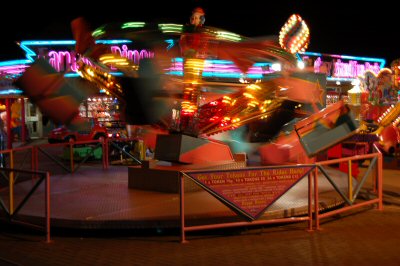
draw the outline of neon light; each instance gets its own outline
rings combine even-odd
[[[1,62],[0,67],[0,76],[14,75],[18,75],[22,73],[25,69],[26,68],[30,66],[27,64],[12,64],[15,63],[21,63],[21,61],[18,62],[16,59],[15,61],[11,61]],[[6,63],[11,63],[8,65],[6,65]],[[25,61],[27,61],[26,59]]]
[[[296,54],[303,59],[308,56],[339,58],[334,62],[325,62],[320,58],[316,58],[314,66],[316,72],[321,71],[323,67],[327,68],[331,74],[327,80],[345,80],[355,78],[367,70],[371,70],[377,73],[384,65],[386,61],[384,59],[364,57],[359,57],[343,55],[333,55],[310,52]],[[22,49],[26,52],[26,60],[16,60],[0,62],[0,67],[11,66],[15,65],[14,69],[8,69],[7,73],[3,67],[3,72],[9,74],[22,73],[27,66],[36,59],[38,55],[30,48],[40,46],[55,46],[60,45],[71,46],[76,44],[74,40],[41,40],[37,41],[24,41],[19,44]],[[126,44],[131,43],[133,41],[121,39],[122,40],[97,40],[96,43],[113,45],[111,48],[113,52],[129,59],[138,64],[141,58],[153,58],[155,53],[145,50],[129,50]],[[243,75],[233,62],[225,60],[207,60],[203,74],[203,76],[228,77],[241,77]],[[58,71],[77,71],[76,61],[74,52],[62,51],[51,51],[43,56],[48,56],[50,64]],[[255,63],[245,75],[250,78],[252,77],[261,78],[263,74],[272,73],[271,67],[272,63]],[[182,68],[183,58],[176,58],[172,60],[172,67],[167,70],[169,74],[182,75]],[[174,26],[180,29],[181,25],[162,24],[158,25],[168,27]],[[174,40],[167,40],[170,49],[174,43]],[[84,59],[86,63],[91,64],[87,59]],[[343,63],[342,59],[350,61]],[[117,44],[123,45],[121,48]]]
[[[183,29],[183,25],[181,24],[158,24],[159,29],[164,33],[181,33]]]
[[[367,62],[364,64],[358,64],[357,61],[350,60],[349,63],[345,63],[338,59],[334,64],[334,70],[333,75],[334,77],[355,78],[365,73],[365,71],[370,70],[374,72],[374,73],[378,73],[380,69],[380,67],[377,62],[372,65]]]
[[[212,77],[227,78],[231,78],[238,79],[244,76],[243,75],[242,73],[237,73],[233,72],[229,73],[223,73],[210,72],[204,71],[202,75],[204,77]],[[252,79],[260,79],[264,76],[260,74],[249,74],[245,77]],[[170,71],[166,73],[167,75],[182,76],[183,76],[183,71]]]
[[[121,27],[121,29],[130,28],[141,28],[145,26],[145,22],[128,22],[124,23]]]
[[[58,45],[71,46],[76,44],[76,40],[40,40],[36,41],[22,41],[20,45],[21,46],[26,46],[24,47],[31,46],[51,46]],[[132,41],[131,40],[117,39],[115,40],[96,40],[95,42],[99,44],[117,44],[128,43],[132,43]]]
[[[76,72],[78,69],[77,61],[76,59],[75,52],[63,51],[57,51],[51,50],[53,51],[48,52],[47,58],[49,62],[49,63],[56,71],[60,72],[64,71],[67,72],[71,71]],[[92,62],[90,62],[90,60],[86,58],[82,58],[82,61],[86,64],[93,66]]]
[[[73,51],[58,51],[52,50],[47,53],[48,54],[44,57],[48,59],[49,63],[55,70],[59,72],[64,71],[70,71],[77,72],[78,68],[75,52]],[[129,50],[125,44],[121,48],[115,45],[111,47],[111,52],[119,55],[135,62],[137,65],[141,59],[146,58],[150,58],[154,57],[154,53],[143,49],[142,51],[134,50]],[[86,63],[84,64],[94,65],[86,58],[81,59]],[[114,41],[120,42],[122,40],[115,40],[108,43],[114,43]]]
[[[77,43],[76,42],[75,40],[41,40],[33,41],[29,40],[27,41],[23,41],[19,44],[21,48],[25,51],[26,55],[25,55],[29,62],[25,63],[30,63],[34,61],[38,55],[29,47],[32,46],[73,46]],[[130,40],[126,40],[120,39],[122,40],[96,40],[97,45],[98,44],[125,44],[132,43],[132,41]]]
[[[154,53],[143,49],[139,52],[138,50],[129,50],[127,46],[126,45],[122,45],[122,48],[121,48],[117,46],[111,46],[111,49],[112,53],[117,54],[118,54],[122,57],[128,58],[128,59],[132,61],[136,64],[139,64],[139,61],[144,58],[152,58],[154,57]]]
[[[328,77],[333,78],[345,78],[355,79],[359,76],[364,75],[365,71],[369,70],[377,74],[384,66],[386,61],[383,59],[363,57],[359,57],[343,55],[333,55],[317,53],[307,52],[303,52],[305,53],[300,53],[305,64],[314,67],[314,73],[325,73]],[[348,60],[345,62],[342,60]]]
[[[125,44],[132,43],[132,41],[130,40],[96,40],[96,44],[108,44],[106,45],[113,44]]]
[[[75,53],[70,54],[72,53],[65,51],[50,51],[48,54],[49,58],[49,62],[56,71],[59,72],[69,68],[70,69],[74,71],[78,70],[77,69],[76,64]]]
[[[0,71],[16,70],[19,69],[28,67],[28,65],[11,65],[9,66],[0,66]]]
[[[105,33],[104,28],[104,26],[102,26],[96,29],[96,30],[92,32],[92,36],[95,37],[97,37]]]
[[[17,65],[18,67],[20,66],[24,66],[24,65],[29,63],[32,61],[26,60],[13,60],[9,61],[6,61],[0,62],[0,67],[6,67],[13,66]]]
[[[36,53],[29,48],[24,44],[24,43],[23,41],[20,45],[21,48],[25,51],[25,55],[29,62],[33,62],[35,60],[32,58],[37,56]]]
[[[225,74],[231,75],[233,72],[237,77],[243,76],[243,74],[236,65],[229,61],[223,60],[205,60],[204,69],[203,75],[210,76],[214,75],[217,76],[221,76],[221,77]],[[272,68],[265,68],[272,65],[268,63],[257,63],[251,66],[246,74],[249,78],[249,75],[256,75],[258,79],[264,74],[268,74],[274,72]],[[167,69],[168,70],[175,73],[182,72],[183,64],[180,60],[175,60],[179,62],[173,62],[173,66]]]
[[[240,39],[242,39],[240,35],[229,32],[223,31],[217,31],[216,34],[217,34],[216,38],[219,39],[231,41],[237,42],[242,40]]]
[[[350,82],[354,81],[354,78],[343,78],[331,77],[327,77],[327,80],[332,81],[337,81],[342,82],[347,81],[345,82]]]
[[[175,41],[172,39],[167,39],[169,40],[165,40],[165,41],[168,45],[166,49],[169,50],[175,45]]]
[[[25,41],[21,42],[21,45],[28,46],[37,46],[56,45],[75,45],[75,40],[37,40],[35,41]]]
[[[22,92],[23,91],[14,89],[10,89],[8,90],[1,90],[0,93],[2,95],[17,94],[22,94]]]
[[[115,76],[122,76],[125,74],[121,72],[111,72],[108,74]]]
[[[205,60],[203,73],[202,74],[203,77],[235,78],[236,79],[243,78],[244,75],[248,78],[253,79],[259,79],[263,78],[263,75],[275,72],[271,68],[272,63],[256,63],[251,67],[250,67],[248,72],[245,74],[242,73],[234,63],[230,61],[224,60]],[[168,68],[166,74],[169,75],[183,76],[183,62],[182,58],[175,58],[172,63],[172,67]]]
[[[377,58],[363,57],[353,56],[343,55],[327,54],[311,52],[303,52],[298,54],[303,55],[322,57],[328,57],[346,59],[360,61],[376,62],[380,63],[380,68],[384,68],[386,63],[386,60],[382,58]]]
[[[79,77],[81,76],[77,73],[68,73],[64,74],[64,77]]]
[[[77,73],[67,73],[63,75],[65,76],[63,77],[69,77],[67,78],[74,77],[79,77],[81,76]],[[125,75],[121,72],[112,72],[108,73],[114,76],[121,76]]]

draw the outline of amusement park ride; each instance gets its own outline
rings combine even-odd
[[[40,110],[55,122],[79,127],[78,107],[85,97],[85,83],[93,83],[120,100],[124,108],[125,121],[129,124],[148,128],[157,127],[163,133],[156,136],[156,142],[144,143],[155,151],[154,159],[182,164],[215,163],[234,160],[232,153],[258,154],[262,165],[310,162],[315,155],[357,133],[367,133],[367,127],[355,120],[352,112],[344,102],[340,101],[325,108],[325,75],[298,69],[296,53],[306,50],[309,42],[309,29],[300,16],[296,15],[291,16],[280,32],[279,41],[273,38],[249,38],[223,30],[202,25],[204,18],[200,9],[192,14],[202,16],[200,23],[187,25],[173,24],[156,24],[137,22],[104,25],[92,33],[83,19],[79,18],[71,23],[76,45],[76,53],[80,56],[78,72],[85,81],[77,86],[70,83],[46,62],[39,59],[28,68],[16,83]],[[115,38],[127,39],[154,51],[155,57],[133,62],[124,57],[111,53],[106,46],[95,44],[95,40],[106,40]],[[400,103],[390,108],[377,123],[378,129],[376,133],[381,134],[400,114]],[[223,80],[206,76],[202,73],[213,67],[214,60],[233,63],[221,64],[227,78]],[[251,66],[261,62],[268,62],[261,77],[251,78]],[[228,78],[232,68],[239,69],[242,74],[240,79]],[[279,63],[281,68],[276,71],[269,71],[273,63]],[[114,76],[109,73],[116,70],[123,72],[123,76]],[[170,74],[174,72],[181,72],[180,76]]]
[[[118,100],[131,137],[136,137],[143,156],[144,145],[153,151],[154,157],[148,156],[136,161],[142,165],[128,166],[128,188],[180,194],[179,199],[179,212],[182,243],[186,230],[197,230],[215,228],[226,224],[185,229],[185,193],[203,189],[249,221],[257,220],[268,210],[281,197],[302,187],[306,199],[302,201],[291,195],[290,206],[276,206],[282,213],[285,222],[291,222],[294,208],[307,206],[308,217],[298,217],[298,221],[309,220],[309,230],[319,227],[319,211],[345,202],[352,209],[362,186],[368,178],[372,177],[376,194],[368,203],[378,204],[382,209],[382,155],[378,153],[363,156],[321,161],[319,156],[332,147],[357,134],[377,134],[383,139],[400,135],[386,128],[398,126],[400,113],[400,102],[395,103],[375,121],[369,124],[357,118],[349,104],[342,100],[326,105],[326,73],[317,73],[307,68],[301,69],[298,65],[297,53],[305,50],[309,42],[309,29],[300,16],[292,15],[281,29],[279,39],[271,37],[249,38],[217,28],[204,26],[204,11],[195,8],[189,25],[136,22],[107,24],[91,32],[84,19],[79,18],[71,22],[78,65],[76,72],[83,78],[72,81],[57,71],[43,58],[38,58],[14,82],[40,111],[55,123],[66,125],[71,128],[79,128],[83,122],[78,112],[80,105],[88,96],[90,89],[99,88]],[[133,42],[137,48],[150,50],[155,55],[133,61],[128,49],[116,54],[105,43],[116,39]],[[362,159],[371,161],[361,180],[354,180],[357,176],[353,168]],[[329,204],[320,204],[321,187],[324,182],[334,193],[334,197],[328,194]],[[103,166],[107,167],[108,157],[107,148],[110,141],[102,141]],[[69,142],[71,156],[75,143]],[[346,165],[347,176],[343,172],[341,165]],[[170,204],[178,203],[175,196]],[[108,184],[109,178],[101,178]],[[366,206],[364,201],[357,206]],[[271,221],[256,221],[261,224]],[[202,217],[195,212],[192,216]],[[234,226],[244,225],[241,221]]]

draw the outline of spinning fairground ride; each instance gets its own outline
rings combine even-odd
[[[202,188],[250,220],[259,218],[269,206],[285,193],[289,193],[296,183],[315,169],[315,156],[359,131],[359,126],[348,106],[341,101],[325,108],[325,93],[326,75],[298,69],[296,53],[307,48],[309,37],[308,28],[299,15],[293,15],[283,27],[279,39],[272,37],[249,38],[214,27],[173,24],[159,24],[136,22],[108,24],[90,32],[84,20],[80,18],[71,22],[76,45],[76,53],[80,55],[78,72],[83,79],[83,83],[73,85],[44,61],[39,59],[17,80],[17,84],[39,109],[55,122],[75,127],[80,127],[79,104],[85,97],[85,85],[94,83],[111,95],[118,98],[123,106],[123,113],[130,129],[141,129],[141,136],[145,146],[154,152],[154,158],[143,158],[142,167],[129,167],[128,188],[183,193],[182,176],[188,177],[198,187],[186,189],[192,191]],[[133,55],[126,51],[119,54],[112,53],[101,41],[119,39],[133,41],[138,47],[154,51],[154,57],[143,58],[139,61],[132,61]],[[335,205],[344,201],[335,199]],[[400,112],[398,106],[393,112]]]

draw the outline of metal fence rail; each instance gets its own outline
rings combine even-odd
[[[320,229],[320,220],[341,213],[368,205],[377,205],[378,210],[383,210],[383,192],[382,183],[383,176],[382,164],[383,158],[378,148],[374,144],[374,148],[377,152],[372,154],[360,155],[344,158],[325,161],[316,163],[316,166],[314,176],[314,202],[319,203],[318,178],[318,171],[322,172],[327,179],[345,202],[345,206],[338,209],[335,209],[321,213],[319,209],[319,204],[314,204],[315,222],[315,229]],[[342,192],[331,178],[325,169],[325,166],[341,163],[346,162],[348,163],[348,176],[347,174],[348,189],[347,193]],[[366,171],[355,188],[353,186],[352,163],[364,160],[369,159],[370,163]],[[368,195],[375,197],[371,199],[363,201],[358,197],[361,189],[365,185],[368,178],[371,178],[373,189],[372,188],[373,195]]]
[[[307,189],[307,196],[308,200],[307,207],[307,215],[303,216],[294,216],[272,219],[258,219],[266,209],[271,204],[280,197],[286,193],[284,193],[268,204],[262,212],[252,221],[234,222],[218,223],[202,225],[187,226],[185,222],[185,195],[184,178],[188,178],[199,185],[205,190],[221,201],[221,197],[205,186],[198,183],[194,178],[190,176],[191,171],[180,172],[180,217],[181,231],[180,233],[181,243],[186,243],[186,232],[204,230],[221,228],[225,228],[245,226],[250,226],[293,222],[308,221],[308,230],[313,231],[312,212],[313,199],[312,194],[312,171],[315,167],[315,165],[305,165],[287,166],[270,167],[258,168],[255,170],[262,170],[264,169],[269,171],[282,169],[284,167],[296,169],[295,168],[307,167],[310,169],[304,176],[299,179],[297,179],[295,183],[299,182],[302,179],[307,178],[308,182]],[[252,171],[250,167],[248,171]],[[240,170],[246,170],[245,168]],[[293,185],[292,183],[289,188]]]
[[[320,220],[331,216],[368,205],[372,205],[377,204],[379,210],[383,210],[382,175],[382,155],[374,145],[374,147],[377,153],[355,156],[339,159],[318,162],[312,165],[312,170],[308,175],[308,196],[307,215],[302,217],[296,216],[292,216],[287,218],[264,220],[255,220],[248,222],[237,222],[208,224],[204,225],[187,226],[185,220],[185,195],[184,178],[188,178],[197,184],[198,182],[189,175],[190,171],[180,172],[180,220],[181,228],[180,237],[182,243],[186,242],[186,232],[211,229],[244,226],[269,224],[278,223],[304,221],[308,221],[308,227],[309,231],[320,229]],[[318,171],[325,177],[346,205],[338,208],[322,208],[320,207],[319,193]],[[347,183],[348,184],[347,191],[343,192],[335,182],[324,166],[341,163],[342,162],[347,162],[349,166],[348,168]],[[352,163],[361,160],[370,160],[370,164],[358,183],[354,188],[353,186]],[[367,180],[372,174],[372,181],[373,191],[375,198],[363,201],[358,197],[361,189],[363,188]],[[201,185],[202,188],[218,199],[221,199],[217,194]],[[278,170],[281,166],[275,168]],[[267,169],[275,169],[270,167]],[[303,165],[296,165],[301,167]]]
[[[21,224],[25,226],[29,226],[37,229],[44,230],[46,235],[46,242],[49,243],[50,241],[50,172],[34,171],[24,170],[18,169],[4,168],[0,168],[0,172],[2,173],[2,177],[8,177],[8,196],[6,197],[8,200],[8,208],[1,195],[0,198],[0,206],[5,215],[4,216],[8,222],[17,224]],[[31,198],[34,193],[36,192],[44,180],[45,182],[45,191],[44,195],[45,199],[45,204],[44,208],[45,214],[45,221],[44,225],[39,225],[31,223],[18,219],[18,213],[26,204]],[[15,173],[22,174],[27,174],[31,176],[32,180],[36,180],[35,181],[30,189],[26,193],[22,200],[17,204],[15,204],[14,197],[14,187],[15,181],[14,177]],[[4,189],[1,191],[5,191]]]

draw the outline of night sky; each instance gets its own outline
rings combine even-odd
[[[335,1],[288,1],[284,0],[268,1],[247,0],[235,3],[237,1],[211,0],[197,1],[193,0],[177,1],[165,1],[161,4],[151,1],[115,1],[110,5],[101,5],[89,6],[88,2],[83,0],[79,1],[60,1],[52,6],[45,5],[38,2],[23,5],[16,1],[10,3],[10,15],[15,17],[11,20],[1,15],[2,35],[2,42],[0,56],[0,61],[24,58],[24,54],[16,44],[17,41],[28,40],[73,39],[69,24],[73,19],[82,16],[89,21],[92,29],[107,23],[133,21],[188,23],[193,7],[202,6],[206,13],[206,25],[220,28],[250,37],[258,37],[274,35],[278,35],[281,28],[288,18],[294,13],[299,14],[306,22],[310,28],[311,40],[310,45],[307,51],[336,54],[382,58],[386,59],[387,66],[395,59],[400,58],[400,44],[394,40],[399,39],[398,35],[400,28],[400,10],[393,4],[397,1],[380,2],[376,4],[371,4],[364,1],[343,0]],[[78,5],[83,2],[85,6]]]

